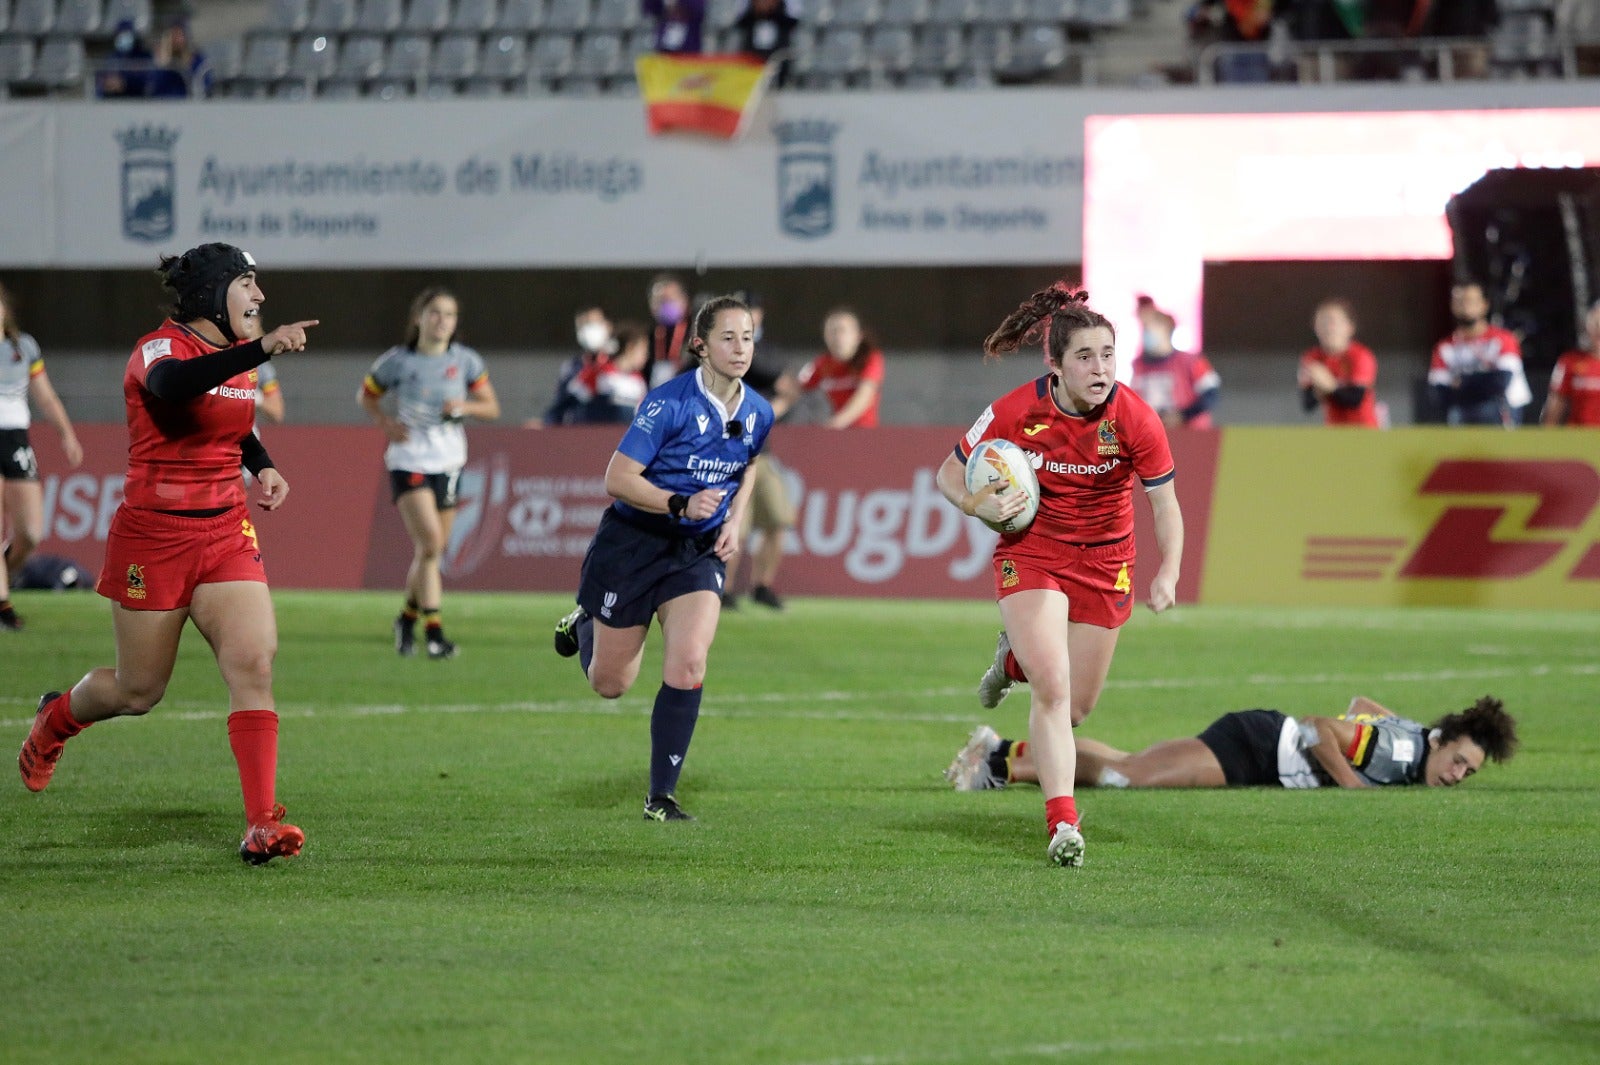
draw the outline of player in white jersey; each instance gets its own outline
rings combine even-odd
[[[47,375],[39,345],[31,335],[21,332],[16,322],[9,293],[0,286],[0,537],[9,532],[0,566],[0,631],[19,631],[24,625],[9,601],[10,575],[19,570],[43,537],[43,498],[36,459],[29,438],[31,400],[57,429],[68,464],[75,469],[82,463],[83,452],[68,416]]]
[[[1366,697],[1356,697],[1340,718],[1311,715],[1295,718],[1273,710],[1248,710],[1223,715],[1196,737],[1164,741],[1133,754],[1078,736],[1076,782],[1080,787],[1205,788],[1264,786],[1299,788],[1334,786],[1350,788],[1398,785],[1454,786],[1474,774],[1486,760],[1505,762],[1517,747],[1515,722],[1498,699],[1486,695],[1466,710],[1444,716],[1428,727],[1398,716]],[[980,726],[946,772],[946,779],[958,790],[985,790],[1038,781],[1027,742],[1003,739],[987,726]]]
[[[460,313],[456,297],[440,287],[425,288],[412,303],[406,340],[376,359],[357,398],[365,411],[382,428],[389,442],[385,454],[393,499],[415,548],[407,577],[405,607],[394,622],[397,652],[405,657],[415,653],[414,625],[419,615],[424,619],[427,652],[430,658],[453,658],[457,646],[444,636],[440,612],[442,595],[441,560],[450,539],[455,513],[458,481],[468,455],[464,419],[495,420],[501,409],[480,354],[454,340]],[[393,410],[385,409],[384,396],[394,396]]]

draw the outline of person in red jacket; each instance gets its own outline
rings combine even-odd
[[[1586,348],[1567,352],[1559,358],[1553,372],[1541,423],[1547,426],[1566,425],[1600,427],[1600,300],[1590,308],[1586,318]]]
[[[885,367],[884,355],[865,329],[854,311],[844,306],[830,312],[824,321],[823,334],[826,350],[803,366],[797,375],[798,391],[823,391],[832,412],[825,424],[834,429],[877,427]],[[788,399],[794,398],[795,390],[789,390]]]
[[[1350,304],[1340,297],[1322,300],[1315,310],[1312,327],[1319,343],[1302,355],[1296,375],[1304,409],[1308,412],[1321,404],[1326,425],[1380,428],[1376,395],[1377,361],[1370,349],[1355,340],[1356,320]]]
[[[48,786],[68,739],[99,720],[148,713],[164,696],[186,624],[192,622],[211,647],[230,695],[229,739],[238,767],[248,826],[238,852],[249,865],[298,854],[305,840],[301,829],[285,822],[275,796],[278,725],[272,690],[272,663],[277,647],[276,623],[257,536],[247,510],[240,465],[252,472],[260,489],[258,505],[269,513],[283,505],[289,489],[253,430],[259,366],[275,355],[304,350],[312,319],[265,331],[259,315],[264,299],[252,257],[234,246],[213,243],[162,260],[159,275],[175,302],[169,319],[135,344],[122,378],[130,440],[125,494],[108,531],[105,563],[95,589],[112,602],[117,665],[92,670],[68,690],[46,692],[18,759],[24,785],[36,793]]]

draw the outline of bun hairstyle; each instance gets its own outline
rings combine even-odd
[[[985,358],[998,358],[1023,346],[1044,341],[1047,360],[1058,363],[1073,333],[1082,329],[1103,327],[1115,333],[1114,327],[1106,317],[1087,306],[1087,291],[1059,281],[1048,288],[1035,293],[1022,303],[985,339],[984,348]]]
[[[215,325],[230,343],[236,340],[227,306],[227,292],[234,280],[257,269],[255,261],[248,253],[235,246],[222,243],[201,244],[179,256],[162,256],[157,272],[163,287],[174,299],[167,309],[174,319],[181,322],[206,320]]]
[[[697,360],[702,359],[705,354],[706,345],[719,313],[729,310],[739,311],[750,315],[750,307],[736,295],[724,295],[711,298],[701,305],[694,317],[691,335],[688,344],[690,354]]]

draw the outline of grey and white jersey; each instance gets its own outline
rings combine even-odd
[[[390,443],[384,454],[387,469],[429,473],[446,473],[458,470],[467,462],[466,436],[461,419],[445,419],[442,408],[447,401],[465,399],[472,388],[487,377],[484,361],[475,350],[453,342],[442,355],[428,356],[404,346],[393,347],[374,362],[364,386],[371,395],[395,394],[397,417],[408,429],[408,440]]]
[[[23,333],[16,343],[0,334],[0,429],[27,429],[32,424],[28,396],[31,378],[44,369],[40,347],[32,336]]]
[[[1343,753],[1364,782],[1372,786],[1409,785],[1421,781],[1427,754],[1427,729],[1416,722],[1396,716],[1385,716],[1358,723],[1356,737]],[[1319,740],[1315,728],[1286,716],[1278,748],[1279,776],[1284,788],[1310,788],[1332,784],[1309,750]]]

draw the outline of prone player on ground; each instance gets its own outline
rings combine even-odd
[[[1395,714],[1368,698],[1357,696],[1342,716],[1290,716],[1264,708],[1230,713],[1216,720],[1198,736],[1164,741],[1132,754],[1091,739],[1078,737],[1077,785],[1086,787],[1199,788],[1278,786],[1287,788],[1360,787],[1402,785],[1455,786],[1477,772],[1486,759],[1502,763],[1511,757],[1517,744],[1515,721],[1496,698],[1487,695],[1465,710],[1448,714],[1426,727]],[[991,727],[979,726],[945,773],[956,790],[985,790],[1039,780],[1029,743],[1000,738]]]

